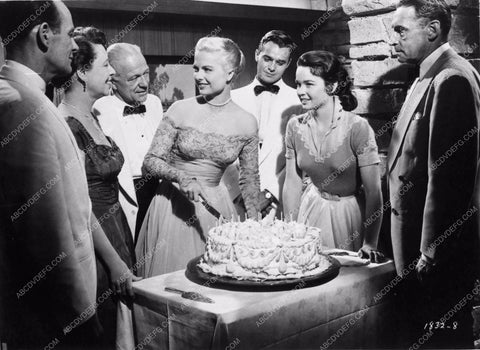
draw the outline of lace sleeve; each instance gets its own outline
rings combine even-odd
[[[239,184],[247,211],[248,218],[257,218],[259,210],[258,205],[259,201],[258,198],[260,191],[260,182],[258,164],[258,143],[259,141],[257,136],[253,136],[246,141],[242,150],[239,155],[240,174],[239,175]]]
[[[179,183],[191,180],[184,172],[177,169],[169,164],[168,161],[169,155],[176,141],[178,130],[173,123],[173,121],[166,116],[160,123],[156,132],[149,150],[146,155],[143,163],[142,172],[144,176],[151,176]]]

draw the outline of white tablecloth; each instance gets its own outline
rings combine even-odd
[[[388,347],[384,342],[392,335],[388,333],[392,325],[389,321],[394,312],[390,293],[383,295],[379,292],[395,278],[393,261],[381,264],[372,264],[360,267],[342,267],[339,276],[324,284],[312,287],[297,285],[296,289],[284,291],[260,292],[243,292],[212,288],[194,283],[185,277],[185,270],[143,280],[134,284],[134,289],[136,296],[134,306],[134,333],[137,349],[207,349],[308,348],[326,346],[330,348],[361,348]],[[166,286],[188,291],[198,292],[214,300],[214,305],[185,299],[178,294],[163,291]],[[127,323],[119,327],[129,328]]]

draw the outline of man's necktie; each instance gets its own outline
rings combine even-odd
[[[278,94],[279,90],[279,86],[275,85],[270,85],[266,86],[262,85],[256,85],[254,88],[254,92],[256,96],[260,95],[262,92],[266,91],[270,92],[274,94]]]
[[[126,106],[124,107],[123,116],[127,116],[128,115],[144,113],[146,112],[146,108],[144,104],[138,104],[140,105],[132,106]]]
[[[409,89],[408,89],[406,97],[404,101],[404,105],[407,105],[407,101],[411,94],[415,88],[419,80],[420,70],[420,68],[417,64],[416,66],[412,68],[411,73],[415,78],[415,79]]]

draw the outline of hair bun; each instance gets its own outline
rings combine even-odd
[[[301,55],[297,62],[297,66],[309,67],[311,73],[316,76],[322,78],[325,82],[326,87],[337,85],[335,90],[330,92],[330,94],[338,96],[344,110],[350,111],[356,108],[358,104],[356,97],[352,93],[352,82],[342,62],[342,59],[329,51],[317,50],[307,52]]]
[[[232,40],[228,38],[220,37],[210,36],[201,38],[197,43],[195,47],[195,52],[199,51],[214,52],[223,52],[226,62],[231,66],[229,67],[234,70],[235,76],[239,74],[244,69],[245,65],[245,57],[243,53],[237,44]]]

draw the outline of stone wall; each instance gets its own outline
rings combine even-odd
[[[327,19],[314,31],[310,32],[313,27],[305,28],[309,31],[303,34],[312,35],[314,48],[332,51],[345,57],[345,66],[353,79],[354,88],[359,104],[354,112],[367,118],[374,130],[382,161],[382,190],[384,197],[384,202],[388,201],[386,179],[386,156],[393,124],[392,120],[396,117],[404,101],[407,90],[414,78],[413,66],[398,63],[391,41],[393,33],[391,23],[396,0],[336,0],[328,0],[327,12],[321,16]],[[447,0],[453,9],[453,24],[450,36],[450,42],[455,49],[474,64],[480,71],[479,48],[479,0]],[[389,256],[392,256],[390,237],[389,211],[384,214],[378,247]]]
[[[349,71],[354,83],[354,90],[359,102],[356,113],[366,117],[376,132],[380,150],[387,150],[390,132],[383,132],[391,128],[390,120],[397,115],[405,98],[407,89],[414,77],[412,67],[398,63],[393,48],[390,44],[393,34],[391,23],[396,0],[344,0],[335,2],[330,0],[328,11],[328,20],[312,34],[314,48],[330,50],[345,57],[346,66]],[[453,16],[453,23],[449,39],[454,49],[468,59],[480,70],[479,29],[479,0],[446,0],[452,6]]]

